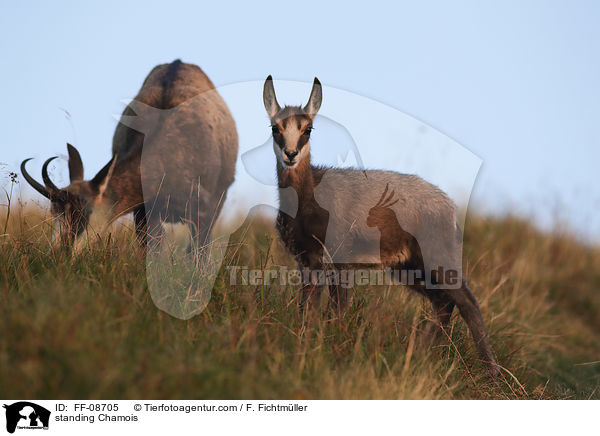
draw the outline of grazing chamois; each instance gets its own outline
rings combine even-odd
[[[228,188],[233,181],[238,149],[238,137],[234,120],[225,103],[210,80],[198,66],[177,61],[156,66],[147,77],[135,99],[125,108],[113,137],[112,158],[91,180],[85,182],[82,160],[76,148],[68,144],[70,185],[62,189],[57,188],[48,175],[48,165],[55,157],[46,160],[42,168],[43,185],[29,175],[25,168],[28,158],[21,165],[21,172],[30,185],[51,201],[51,211],[68,242],[72,242],[89,227],[95,214],[99,214],[99,223],[103,226],[132,211],[141,245],[145,247],[148,234],[160,237],[161,221],[192,223],[192,233],[199,244],[207,241],[213,223],[220,211]]]
[[[430,300],[441,332],[447,329],[455,305],[469,327],[480,357],[487,365],[492,375],[498,375],[499,371],[487,334],[477,300],[469,288],[462,273],[462,235],[456,221],[456,207],[444,192],[417,176],[388,171],[333,168],[312,165],[310,155],[310,138],[314,120],[322,102],[322,86],[316,77],[307,105],[280,107],[277,101],[271,75],[264,84],[263,102],[271,123],[274,151],[276,156],[280,206],[276,224],[283,242],[302,268],[315,271],[365,268],[419,269],[425,279],[407,285]],[[330,308],[341,317],[347,302],[347,289],[333,280],[329,284]],[[300,304],[301,310],[308,305],[318,306],[323,285],[312,278],[304,285]],[[434,274],[441,267],[459,275],[446,277]],[[283,211],[298,210],[294,217]]]

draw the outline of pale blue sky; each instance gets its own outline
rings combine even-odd
[[[26,156],[39,158],[32,165],[32,174],[39,174],[40,159],[65,151],[65,141],[73,141],[82,153],[88,177],[110,158],[110,143],[116,122],[111,115],[122,112],[122,99],[133,97],[152,66],[178,58],[200,65],[217,86],[263,79],[270,73],[277,79],[310,82],[316,74],[325,85],[361,95],[398,109],[454,139],[484,160],[472,195],[472,207],[495,212],[509,211],[534,215],[546,226],[556,214],[581,234],[600,238],[600,185],[595,172],[600,155],[600,135],[597,128],[600,115],[600,3],[579,1],[421,2],[387,4],[370,1],[354,8],[345,3],[330,6],[317,2],[247,2],[243,4],[184,2],[102,2],[93,6],[78,2],[2,4],[0,8],[0,88],[2,92],[0,157],[13,171]],[[70,124],[61,108],[68,110],[72,118]]]

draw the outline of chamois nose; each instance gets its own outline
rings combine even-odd
[[[285,154],[291,162],[298,154],[298,151],[288,152],[290,151],[284,150]]]

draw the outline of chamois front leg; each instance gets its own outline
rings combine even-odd
[[[455,304],[448,296],[445,291],[439,290],[433,290],[428,292],[427,297],[431,302],[435,318],[432,328],[433,337],[435,341],[439,341],[449,334],[450,321]]]
[[[145,207],[146,206],[142,205],[134,210],[133,213],[134,214],[135,230],[137,240],[142,251],[145,251],[147,247],[148,239],[147,223]]]
[[[304,284],[302,291],[300,306],[300,310],[303,314],[306,310],[318,309],[320,305],[320,300],[322,291],[321,287],[312,283]]]
[[[320,309],[320,301],[323,288],[323,283],[319,283],[319,279],[320,277],[318,273],[313,273],[319,268],[315,267],[308,267],[308,262],[302,262],[299,267],[309,268],[308,281],[304,282],[302,290],[300,305],[300,313],[302,314],[306,311],[314,311]]]
[[[488,336],[478,302],[464,279],[463,284],[461,288],[456,290],[448,290],[448,295],[456,305],[462,317],[468,326],[476,346],[480,358],[486,365],[488,373],[493,377],[500,376],[500,369],[490,345]]]
[[[320,253],[311,251],[307,251],[298,255],[296,259],[298,268],[300,269],[303,285],[299,309],[302,315],[307,311],[317,311],[320,307],[320,300],[324,285],[322,273],[323,271],[323,265],[321,261]]]

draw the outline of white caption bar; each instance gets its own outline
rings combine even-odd
[[[385,433],[413,435],[439,434],[450,435],[484,434],[488,435],[529,434],[593,434],[597,417],[598,401],[250,401],[246,400],[230,401],[81,401],[3,400],[2,430],[19,436],[34,435],[90,435],[123,434],[130,432],[149,434],[189,434],[216,434],[261,435],[279,433],[288,435],[327,434],[356,434],[367,435]],[[33,430],[47,430],[40,433]]]

